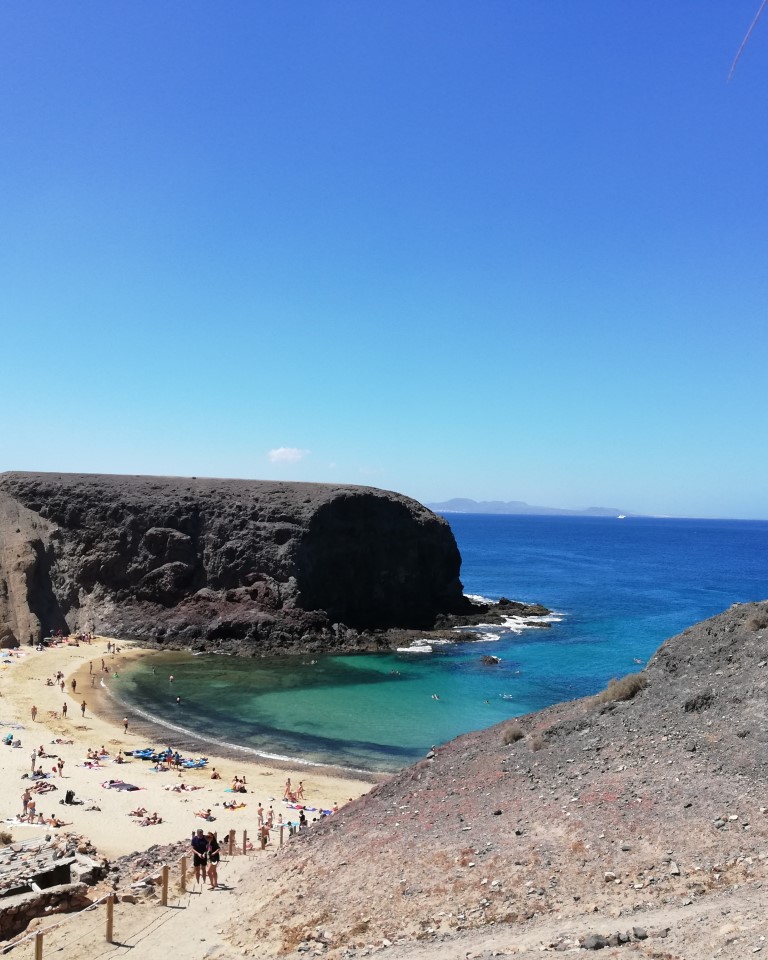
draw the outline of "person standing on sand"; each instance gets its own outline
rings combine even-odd
[[[124,734],[127,734],[129,720],[125,717],[123,721],[124,729]]]
[[[83,700],[81,704],[81,715],[84,719],[86,707],[87,705],[85,700]]]
[[[193,863],[195,874],[195,882],[200,882],[202,872],[202,882],[205,883],[207,871],[207,862],[208,842],[205,837],[202,829],[197,829],[196,833],[193,834],[191,844],[193,855]]]
[[[35,704],[31,708],[31,716],[33,723],[34,721],[35,723],[38,710]]]
[[[66,700],[63,704],[62,709],[62,715],[65,720],[66,720],[68,707],[67,708],[67,703]]]
[[[92,675],[93,673],[93,665],[91,660],[89,663],[89,675]]]
[[[71,687],[73,694],[76,692],[77,681],[74,677],[71,682]]]
[[[35,768],[35,764],[37,757],[37,751],[33,748],[31,755],[31,772],[34,773]]]

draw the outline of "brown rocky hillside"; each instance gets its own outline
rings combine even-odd
[[[607,944],[602,956],[706,957],[768,955],[765,882],[768,871],[768,603],[738,605],[666,642],[639,676],[611,687],[605,694],[560,705],[454,741],[314,828],[273,860],[266,882],[262,871],[240,903],[252,903],[236,927],[232,945],[249,950],[356,956],[386,948],[389,956],[465,957],[535,953]]]

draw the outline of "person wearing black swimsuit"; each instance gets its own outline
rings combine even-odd
[[[220,846],[215,833],[209,831],[207,838],[208,864],[208,877],[210,884],[210,889],[214,889],[218,888],[218,879],[217,870],[220,857]]]

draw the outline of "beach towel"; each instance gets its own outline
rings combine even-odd
[[[106,781],[101,784],[101,786],[106,789],[112,789],[130,791],[137,791],[142,789],[135,785],[127,783],[123,781]]]

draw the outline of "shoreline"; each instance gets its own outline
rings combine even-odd
[[[118,751],[135,750],[153,744],[199,755],[194,736],[168,736],[169,729],[137,715],[131,708],[117,701],[91,677],[108,677],[101,669],[102,658],[110,672],[158,651],[116,641],[121,653],[106,654],[107,637],[96,637],[91,645],[69,643],[39,651],[31,647],[8,651],[8,663],[0,672],[0,735],[12,731],[21,742],[21,749],[2,746],[6,776],[0,779],[0,820],[3,827],[10,827],[14,841],[40,835],[42,826],[6,822],[21,811],[21,793],[30,784],[31,750],[43,745],[46,756],[40,761],[56,790],[36,797],[38,811],[67,820],[66,828],[45,827],[49,833],[73,833],[90,838],[100,853],[111,858],[186,837],[200,825],[224,833],[233,827],[256,837],[258,803],[289,820],[294,812],[281,800],[286,774],[296,783],[303,779],[307,806],[326,810],[366,793],[382,777],[287,760],[281,761],[245,754],[236,744],[225,751],[206,742],[207,768],[157,773],[149,763],[128,757],[121,765],[112,761]],[[228,812],[222,804],[236,796],[226,789],[234,776],[247,777],[247,794],[236,797],[247,806]],[[82,766],[88,749],[98,749],[103,745],[111,755],[100,768],[90,769]],[[163,823],[142,827],[128,813],[139,806],[158,813]],[[101,784],[121,778],[139,788],[133,791],[102,788]],[[58,803],[71,788],[83,805],[65,806]],[[65,688],[46,685],[46,679],[60,671],[64,674]],[[65,761],[63,777],[51,775],[55,756]],[[210,809],[215,820],[210,828],[194,811]],[[172,788],[186,783],[192,790],[178,792]],[[214,768],[220,773],[222,780],[210,780]],[[121,725],[123,716],[129,719],[127,733]],[[62,718],[62,704],[67,703],[67,719]],[[31,717],[32,705],[38,707],[35,721]],[[87,704],[81,716],[81,701]]]
[[[387,779],[392,774],[382,771],[361,769],[299,757],[272,755],[235,742],[219,741],[182,726],[168,722],[122,699],[108,684],[104,687],[87,685],[82,681],[91,679],[83,664],[74,673],[79,689],[84,689],[98,705],[97,713],[119,730],[123,717],[130,717],[130,730],[136,734],[144,734],[147,741],[162,744],[172,739],[175,749],[210,758],[214,755],[222,761],[245,762],[284,770],[299,768],[318,771],[338,779],[369,780],[373,783]],[[123,661],[122,666],[162,652],[152,648],[134,647],[117,655],[132,654]]]

